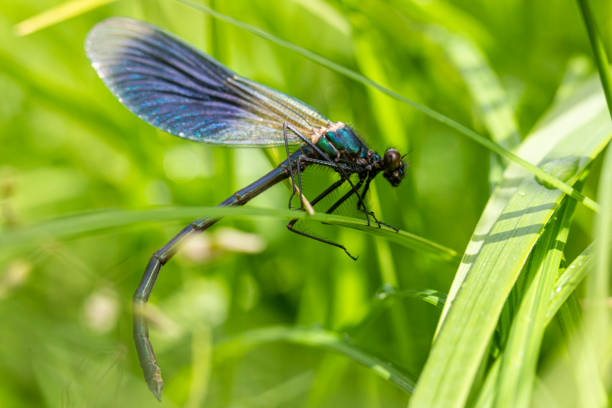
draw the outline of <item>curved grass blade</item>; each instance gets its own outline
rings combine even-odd
[[[548,326],[553,318],[568,299],[572,293],[576,290],[587,274],[591,272],[594,264],[594,250],[593,245],[590,245],[568,265],[556,281],[549,301],[548,301],[544,325]],[[495,387],[497,382],[501,365],[503,355],[498,357],[489,369],[486,379],[478,397],[475,407],[480,408],[485,408],[492,407],[497,391]]]
[[[318,329],[281,327],[272,327],[249,331],[230,339],[224,341],[215,346],[215,359],[222,360],[238,354],[242,354],[259,345],[272,342],[284,341],[310,347],[322,348],[342,354],[355,361],[367,367],[380,377],[394,384],[407,393],[412,393],[416,381],[390,363],[372,355],[351,342],[346,337],[330,331]]]
[[[596,260],[595,271],[587,281],[587,300],[592,304],[586,307],[583,328],[583,335],[578,354],[580,360],[577,364],[576,373],[579,379],[580,399],[581,406],[603,406],[609,403],[609,398],[606,394],[606,385],[610,381],[609,368],[609,357],[601,359],[601,355],[607,355],[609,348],[609,333],[610,327],[609,308],[607,302],[609,295],[610,274],[612,269],[612,149],[608,148],[603,164],[599,190],[600,199],[602,204],[602,212],[596,216],[595,235]],[[612,119],[612,77],[606,51],[588,0],[577,0],[586,26],[607,104],[609,114]]]
[[[603,163],[598,193],[602,206],[602,210],[595,219],[594,231],[595,235],[595,265],[593,273],[588,277],[586,284],[586,292],[583,322],[576,348],[576,359],[575,375],[578,380],[580,405],[584,407],[595,406],[605,406],[609,400],[606,389],[610,379],[609,370],[610,358],[608,352],[610,346],[609,287],[612,268],[612,149],[608,148]]]
[[[397,301],[408,299],[417,299],[429,304],[441,310],[446,299],[446,295],[436,290],[431,289],[421,290],[399,290],[395,287],[387,284],[382,287],[376,294],[367,314],[360,322],[353,327],[347,330],[348,333],[357,339],[367,335],[363,329],[380,318],[384,310],[388,308]]]
[[[464,405],[506,299],[544,227],[557,210],[564,195],[541,180],[536,179],[515,164],[511,164],[505,172],[503,181],[490,198],[467,249],[452,286],[438,329],[438,334],[411,403],[412,407],[431,406],[448,407]],[[579,180],[588,165],[608,144],[612,135],[612,125],[609,120],[604,98],[599,87],[592,89],[587,85],[588,92],[580,93],[580,99],[568,109],[553,108],[559,114],[544,123],[519,147],[519,153],[572,184]]]
[[[512,152],[521,142],[520,132],[508,97],[497,76],[476,44],[464,37],[454,34],[439,26],[429,26],[424,30],[430,39],[439,44],[447,54],[451,63],[456,67],[464,81],[476,106],[484,124],[489,133],[492,140]],[[489,179],[492,186],[497,185],[501,179],[504,168],[509,164],[507,160],[500,160],[499,156],[492,155],[489,173]]]
[[[528,266],[524,272],[530,276],[534,276],[521,302],[512,324],[508,338],[503,351],[494,405],[500,407],[527,407],[531,399],[532,390],[535,383],[537,365],[542,339],[548,322],[547,315],[555,282],[558,276],[559,266],[563,258],[563,250],[567,241],[571,220],[575,207],[576,201],[565,199],[555,219],[547,225],[544,233],[537,243]]]
[[[429,304],[438,308],[442,309],[443,306],[446,300],[446,296],[441,292],[432,289],[422,290],[397,290],[396,288],[386,285],[376,294],[376,300],[381,303],[387,302],[395,300],[413,298],[420,299]]]
[[[19,36],[25,36],[48,27],[85,13],[97,8],[118,0],[75,0],[68,1],[25,20],[15,25],[14,29]]]
[[[204,5],[187,0],[174,0],[233,25],[241,28],[255,35],[298,53],[308,59],[365,85],[372,87],[385,94],[418,110],[433,119],[452,128],[488,149],[517,164],[549,184],[574,198],[593,211],[598,211],[599,206],[595,201],[579,192],[569,185],[558,178],[548,173],[521,156],[513,153],[469,128],[435,110],[420,104],[405,97],[356,72],[323,57],[302,47],[297,46],[256,27],[247,24],[216,11]]]
[[[458,258],[455,251],[423,238],[402,230],[397,231],[384,226],[380,228],[368,225],[363,219],[359,219],[330,214],[316,213],[311,215],[304,212],[274,209],[265,209],[249,207],[167,207],[144,210],[107,210],[74,214],[23,228],[0,232],[0,251],[12,250],[37,244],[47,239],[66,239],[85,234],[132,225],[138,223],[149,223],[153,221],[168,221],[200,218],[203,214],[213,217],[256,217],[260,216],[284,219],[306,219],[363,231],[385,238],[404,246],[433,255],[449,262],[457,262]]]
[[[577,0],[587,31],[593,52],[595,61],[597,66],[604,94],[605,95],[611,118],[612,116],[612,76],[610,73],[610,65],[608,60],[603,42],[598,30],[597,25],[590,6],[588,0]]]
[[[409,14],[410,19],[406,18],[406,22],[418,21],[424,24],[433,24],[444,27],[457,35],[469,38],[484,46],[492,46],[494,42],[492,35],[486,25],[467,9],[449,2],[434,1],[436,2],[414,2],[406,4],[415,10]]]
[[[556,91],[554,98],[554,102],[560,102],[566,98],[574,94],[577,89],[587,81],[588,81],[593,71],[593,67],[589,59],[584,56],[577,56],[570,59],[568,62],[560,85]]]
[[[306,10],[311,13],[329,26],[337,30],[344,36],[350,36],[351,32],[351,27],[345,15],[335,9],[334,7],[324,0],[292,0],[292,2],[298,4]]]
[[[399,112],[399,106],[391,100],[368,86],[367,91],[379,131],[380,138],[385,141],[385,145],[395,146],[403,151],[409,151],[409,140],[405,138],[399,130],[405,128],[402,116]],[[352,39],[356,51],[355,58],[360,71],[369,77],[381,83],[388,83],[384,68],[379,57],[379,46],[371,39],[379,37],[368,35],[368,23],[363,22],[355,28]],[[375,245],[375,250],[377,257],[379,274],[383,284],[398,287],[400,281],[391,251],[387,242],[376,240]],[[406,346],[399,350],[396,359],[403,361],[409,361],[405,351],[410,348],[410,344],[414,341],[405,323],[404,308],[391,308],[390,315],[392,336],[398,343]],[[372,210],[382,218],[384,217],[380,203],[377,186],[373,185],[370,191],[370,199]],[[413,190],[411,176],[403,182],[403,189]],[[402,211],[412,213],[416,210],[411,207]],[[404,219],[413,218],[404,214]]]
[[[584,279],[588,273],[592,270],[594,262],[594,250],[593,245],[590,245],[564,270],[557,280],[555,284],[546,316],[548,325],[549,323],[572,293],[573,293]]]
[[[292,406],[295,402],[300,400],[311,391],[312,384],[316,379],[315,374],[311,371],[306,371],[294,376],[284,379],[279,383],[258,394],[245,396],[239,399],[230,406],[235,407],[273,407]]]
[[[498,78],[483,54],[472,41],[464,37],[454,34],[439,26],[429,26],[425,31],[429,38],[441,46],[448,56],[451,63],[456,67],[464,81],[482,117],[483,121],[493,141],[511,151],[520,144],[521,140],[519,129],[509,99]]]
[[[396,231],[388,226],[375,227],[369,226],[361,220],[347,217],[338,217],[337,219],[333,219],[325,222],[332,224],[367,232],[374,235],[382,237],[399,244],[408,240],[413,244],[412,248],[416,250],[430,251],[435,248],[435,252],[440,256],[450,262],[459,260],[457,253],[453,250],[405,231],[401,230]],[[313,215],[313,219],[318,219],[319,213]]]
[[[542,161],[545,155],[551,151],[554,145],[561,143],[562,139],[573,133],[578,137],[579,132],[591,129],[596,129],[601,126],[609,126],[605,119],[599,117],[605,106],[600,87],[595,78],[591,78],[572,95],[557,102],[542,118],[532,134],[519,147],[518,152],[532,161]],[[517,194],[519,184],[529,175],[517,165],[510,165],[505,173],[503,182],[493,192],[474,231],[473,239],[467,244],[466,254],[478,254],[482,246],[483,242],[481,238],[487,235],[511,199]],[[467,262],[460,265],[454,282],[449,292],[449,301],[453,301],[456,291],[463,282],[471,263]],[[443,321],[448,305],[438,326],[438,330]]]

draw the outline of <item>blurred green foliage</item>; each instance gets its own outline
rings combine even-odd
[[[377,180],[378,218],[463,253],[490,192],[490,152],[412,109],[288,51],[172,0],[119,1],[24,37],[15,36],[14,25],[59,3],[55,0],[4,0],[0,17],[0,233],[75,212],[109,208],[138,209],[162,205],[213,206],[272,167],[265,153],[256,149],[230,149],[187,142],[155,130],[130,113],[105,88],[84,56],[83,41],[91,26],[109,16],[125,15],[155,23],[207,52],[242,75],[299,98],[332,119],[352,124],[376,151],[391,145],[408,152],[409,176],[399,189]],[[351,407],[404,406],[409,396],[368,369],[334,353],[301,345],[272,342],[246,352],[225,353],[215,358],[214,342],[269,325],[319,327],[350,335],[353,342],[416,379],[426,359],[440,311],[418,297],[401,297],[378,308],[377,293],[388,283],[400,289],[448,291],[456,266],[352,230],[331,229],[329,233],[360,257],[354,263],[339,250],[288,233],[281,218],[229,219],[219,225],[254,234],[229,240],[256,244],[251,254],[224,244],[222,228],[213,229],[165,267],[150,302],[155,306],[155,328],[151,333],[166,380],[164,406],[260,406]],[[586,59],[591,51],[574,2],[522,1],[305,1],[210,1],[209,6],[313,51],[369,77],[484,134],[488,129],[457,67],[429,33],[439,26],[474,43],[497,75],[521,135],[527,135],[552,102],[568,72],[583,77],[595,72]],[[131,339],[130,300],[150,255],[176,233],[185,222],[141,224],[63,241],[50,239],[32,249],[0,253],[0,400],[3,406],[159,406],[143,382]],[[578,208],[576,233],[570,236],[568,253],[575,254],[591,242],[591,214]],[[271,208],[286,208],[288,193],[284,186],[278,186],[249,205]],[[612,21],[612,2],[592,1],[599,22]],[[600,23],[603,38],[612,39],[612,25]],[[593,197],[596,180],[587,180],[584,192]]]

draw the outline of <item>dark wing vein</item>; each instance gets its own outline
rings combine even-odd
[[[111,18],[95,26],[89,34],[86,43],[87,54],[100,77],[123,104],[145,121],[172,134],[188,139],[209,143],[254,146],[271,146],[284,144],[283,123],[288,122],[308,137],[312,135],[314,130],[329,124],[328,120],[303,102],[267,87],[239,76],[210,57],[170,35],[149,24],[126,18]],[[300,139],[292,133],[288,133],[289,143],[300,143]]]

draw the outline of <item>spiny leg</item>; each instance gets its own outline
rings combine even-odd
[[[342,249],[351,259],[356,260],[357,258],[350,254],[346,248],[342,245],[332,241],[318,237],[296,229],[295,225],[299,219],[292,219],[287,225],[287,227],[290,231],[302,236],[313,239],[320,242]],[[314,205],[327,196],[332,192],[341,186],[347,179],[340,179],[334,183],[312,200],[311,204]]]
[[[357,208],[362,211],[366,214],[366,218],[368,222],[368,226],[370,225],[369,216],[373,216],[374,220],[378,227],[385,226],[397,232],[400,230],[398,228],[386,223],[382,222],[377,219],[372,211],[367,210],[362,198],[368,190],[369,184],[371,181],[371,177],[366,178],[361,178],[358,183],[353,186],[346,194],[335,202],[326,212],[328,214],[333,212],[344,202],[352,195],[354,194],[358,196],[358,203]],[[360,195],[359,189],[364,182],[366,183],[363,190]],[[343,249],[346,251],[343,246],[339,246]],[[294,224],[296,220],[292,220]]]
[[[310,238],[323,243],[342,249],[351,259],[355,260],[358,258],[351,254],[343,245],[329,240],[318,237],[296,229],[295,225],[299,219],[293,219],[287,224],[287,228],[291,231],[299,235]],[[344,201],[357,192],[365,180],[362,178],[357,184],[352,186],[350,190],[332,205],[326,212],[329,214],[336,210]],[[342,178],[340,180],[334,183],[312,201],[313,205],[328,195],[346,181],[346,179]]]
[[[313,203],[308,202],[306,198],[303,193],[302,184],[302,176],[303,156],[299,156],[296,163],[297,174],[298,182],[298,186],[295,185],[294,177],[291,178],[293,191],[291,195],[288,203],[289,205],[289,209],[292,209],[292,200],[296,192],[299,194],[299,201],[300,203],[299,210],[306,211],[310,214],[314,214]]]
[[[284,125],[295,134],[325,160],[320,163],[322,165],[334,168],[343,178],[347,179],[348,183],[352,186],[354,186],[350,179],[350,175],[354,170],[349,168],[345,171],[345,166],[340,166],[336,161],[332,160],[330,156],[308,138],[305,136],[294,127],[286,122],[285,121]],[[336,158],[340,158],[340,153],[333,144],[328,145],[334,150],[336,154]]]
[[[338,180],[328,187],[316,197],[312,200],[311,205],[315,205],[320,201],[331,193],[342,185],[346,180],[347,179],[341,178],[342,179]]]
[[[351,189],[328,209],[327,213],[331,213],[335,211],[340,205],[353,195],[356,195],[358,199],[357,208],[360,211],[364,212],[366,216],[367,225],[370,226],[370,215],[374,218],[375,222],[379,223],[372,211],[368,211],[363,200],[363,196],[367,190],[368,185],[372,178],[366,177],[361,177],[357,184],[350,183],[351,185]],[[359,190],[365,181],[366,184],[363,191],[360,194]]]
[[[346,180],[342,178],[341,179],[335,182],[327,188],[314,199],[311,203],[312,206],[316,205],[317,203],[342,185]]]
[[[369,216],[371,216],[378,227],[385,226],[395,231],[395,232],[399,232],[399,228],[378,220],[373,211],[368,210],[363,199],[366,195],[369,189],[372,178],[368,175],[365,185],[361,193],[357,193],[360,199],[357,205],[358,210],[363,211],[366,216],[368,223],[368,227],[370,224]]]
[[[292,200],[296,193],[296,187],[294,178],[293,169],[290,162],[290,169],[289,167],[290,176],[292,187],[292,192],[290,196],[288,204],[288,208],[291,209],[292,207]],[[285,149],[288,161],[290,156],[289,150],[289,146],[287,132],[288,126],[287,122],[283,122],[283,133]],[[297,168],[298,166],[298,173],[300,164],[298,159]],[[300,196],[301,194],[301,180],[300,182]],[[300,199],[300,203],[302,202]]]
[[[319,164],[333,168],[340,174],[341,180],[335,183],[327,189],[310,203],[314,205],[346,181],[350,184],[351,190],[326,212],[331,213],[343,202],[353,194],[357,194],[359,202],[358,205],[365,206],[358,191],[365,179],[361,178],[358,184],[354,185],[350,178],[350,174],[355,170],[333,160],[313,142],[292,126],[285,122],[283,123],[283,131],[287,153],[288,155],[288,139],[285,131],[288,129],[294,133],[316,152],[326,160],[319,160],[312,158],[300,156],[297,163],[299,164],[301,160]],[[297,230],[295,226],[298,220],[294,219],[287,224],[287,228],[291,231],[298,234],[342,249],[351,259],[356,260],[357,258],[351,255],[343,245]],[[300,167],[298,164],[298,176],[299,190],[301,195],[301,186],[302,188]],[[292,193],[289,203],[291,209],[291,201],[295,193],[296,189],[294,184]],[[336,149],[337,157],[341,154]],[[295,183],[294,179],[292,174],[291,181]],[[367,220],[369,226],[369,217]]]
[[[308,160],[312,162],[316,162],[322,165],[334,168],[339,173],[342,178],[346,179],[350,185],[352,190],[358,191],[358,190],[350,179],[350,175],[354,170],[347,166],[343,166],[330,158],[325,152],[295,128],[286,122],[284,122],[283,127],[285,142],[287,146],[287,139],[286,130],[289,129],[320,155],[326,160],[319,161],[315,159],[309,160],[309,157],[300,157],[299,160]],[[331,144],[329,145],[335,150],[337,159],[340,156],[340,152]],[[359,203],[365,208],[365,204],[363,204],[362,198],[357,191]],[[293,192],[290,198],[290,203],[295,193],[295,184],[293,187]],[[300,179],[300,170],[298,167],[298,176]],[[370,220],[367,218],[368,225],[370,225]],[[300,182],[300,190],[301,188],[301,180]],[[292,181],[293,183],[293,176]]]
[[[316,164],[326,167],[332,168],[342,176],[346,178],[348,177],[347,174],[354,173],[358,170],[355,166],[350,166],[349,163],[330,162],[325,160],[321,160],[314,158],[306,156],[301,156],[300,158],[302,162]]]
[[[370,217],[374,218],[374,222],[378,227],[385,226],[397,232],[400,230],[396,227],[378,220],[374,212],[369,210],[366,205],[364,199],[369,189],[372,178],[369,174],[363,177],[365,184],[361,192],[358,191],[363,183],[363,181],[355,186],[349,178],[344,179],[351,185],[351,190],[346,195],[343,201],[344,201],[354,194],[357,196],[357,209],[365,214],[368,227],[371,226]],[[344,170],[347,172],[351,172],[355,170],[341,163],[329,162],[308,157],[300,156],[298,163],[304,162],[317,164],[332,168],[338,172],[343,177],[344,172],[339,170]],[[301,190],[301,183],[300,170],[298,166],[298,182]],[[332,212],[343,202],[339,202],[333,209]]]
[[[330,214],[332,213],[342,204],[350,197],[354,194],[360,195],[358,193],[358,192],[365,180],[366,179],[362,178],[357,182],[357,184],[352,185],[352,188],[332,205],[326,212],[326,213]]]
[[[357,169],[346,164],[335,162],[329,162],[312,158],[305,156],[300,156],[298,163],[304,162],[317,164],[334,169],[341,177],[344,180],[348,182],[351,188],[351,193],[348,195],[356,194],[358,198],[358,202],[357,206],[358,210],[363,211],[368,215],[365,205],[362,198],[363,194],[359,194],[358,190],[361,185],[357,186],[350,180],[350,174],[356,172]],[[298,177],[301,189],[301,177],[300,170],[298,167]],[[370,221],[368,217],[366,217],[369,227]],[[369,176],[367,180],[371,180]]]
[[[313,214],[312,204],[307,202],[305,196],[303,195],[301,174],[302,170],[302,163],[305,162],[305,156],[300,155],[297,160],[296,166],[298,179],[298,186],[296,189],[293,166],[290,166],[290,172],[292,187],[292,192],[289,199],[288,204],[289,209],[292,209],[292,200],[296,193],[299,193],[300,200],[300,210],[305,210]],[[289,162],[289,147],[287,130],[291,130],[294,133],[312,148],[319,151],[324,154],[318,147],[294,128],[290,126],[287,122],[283,122],[283,135],[286,154]],[[330,161],[329,163],[334,163]]]
[[[295,229],[294,225],[299,220],[295,219],[290,221],[287,225],[287,227],[290,231],[302,236],[336,247],[342,249],[352,260],[357,260],[357,257],[353,256],[346,248],[344,245],[322,238],[315,236],[299,230]]]
[[[368,210],[365,204],[364,199],[369,188],[372,178],[368,172],[366,179],[365,185],[361,193],[356,191],[357,198],[358,196],[357,209],[358,211],[362,211],[366,217],[367,225],[371,226],[370,217],[372,217],[379,228],[381,227],[373,211]]]
[[[371,226],[370,217],[372,217],[379,228],[382,225],[388,226],[393,229],[398,230],[397,229],[386,224],[378,221],[373,211],[368,210],[365,204],[364,198],[369,188],[372,178],[369,173],[365,176],[361,176],[359,182],[355,185],[352,183],[350,183],[352,188],[347,194],[335,203],[330,210],[333,212],[340,205],[354,193],[357,197],[357,210],[363,212],[366,217],[367,225]],[[362,191],[359,193],[359,189],[364,182],[365,180],[365,185]]]
[[[300,165],[301,167],[301,161],[302,157],[298,158],[297,166],[298,186],[300,197],[300,205],[299,209],[304,211],[304,202],[303,198],[304,198],[302,186],[302,177],[301,170]],[[311,205],[315,205],[313,204],[311,203]],[[295,185],[294,188],[295,190]]]
[[[313,149],[313,150],[327,161],[333,163],[334,161],[330,158],[328,154],[326,153],[308,138],[305,136],[294,127],[286,122],[284,122],[284,126],[298,136],[302,141]],[[339,154],[339,153],[336,149],[336,153]],[[334,149],[336,148],[332,146]]]

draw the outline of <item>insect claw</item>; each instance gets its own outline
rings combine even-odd
[[[353,261],[357,261],[358,257],[359,256],[354,256],[343,246],[340,247],[344,250],[344,251]]]

